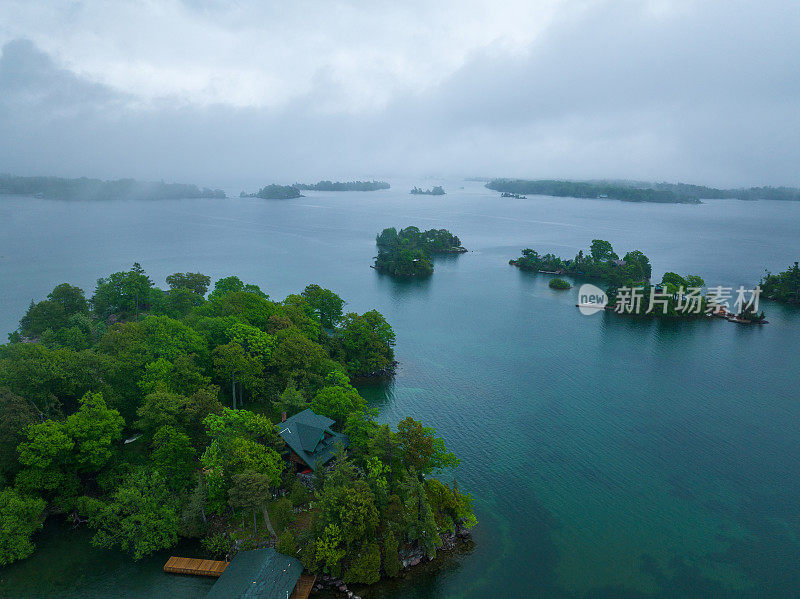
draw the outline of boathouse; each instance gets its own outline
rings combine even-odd
[[[289,449],[288,458],[299,469],[304,470],[309,469],[313,472],[318,466],[325,465],[333,458],[336,446],[340,443],[346,448],[350,442],[347,436],[333,431],[331,427],[335,424],[334,420],[315,413],[309,408],[299,413],[287,418],[277,425],[279,433],[286,443]]]
[[[205,599],[288,599],[307,599],[316,577],[303,574],[303,567],[299,560],[293,557],[279,553],[271,548],[238,552],[207,594]]]

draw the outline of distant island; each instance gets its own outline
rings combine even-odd
[[[800,266],[797,261],[790,268],[777,274],[767,273],[760,283],[762,294],[768,299],[783,303],[796,304],[800,304]]]
[[[689,184],[652,183],[628,181],[575,181],[553,180],[494,179],[485,185],[488,189],[513,194],[529,194],[564,197],[613,199],[631,202],[679,203],[698,204],[704,199],[723,199],[800,201],[800,189],[784,187],[759,187],[736,189],[721,189]]]
[[[442,186],[436,186],[431,189],[424,190],[415,186],[410,192],[410,194],[419,195],[432,195],[436,196],[441,195],[445,195],[445,192]]]
[[[196,185],[158,182],[145,182],[132,179],[106,180],[84,178],[64,178],[39,176],[27,177],[8,175],[0,175],[0,194],[13,195],[28,195],[41,198],[71,200],[117,200],[121,199],[146,200],[201,198],[216,198],[225,199],[226,193],[220,189],[200,188]]]
[[[735,312],[729,311],[723,302],[724,298],[713,293],[710,287],[706,296],[700,293],[706,282],[697,275],[682,276],[673,272],[665,272],[660,283],[651,283],[652,270],[649,258],[639,250],[628,251],[621,260],[609,241],[596,239],[592,241],[588,254],[581,249],[574,259],[564,259],[549,253],[542,255],[535,250],[528,248],[522,250],[522,256],[508,263],[521,269],[547,274],[561,275],[566,274],[605,283],[609,309],[619,302],[631,309],[620,313],[638,316],[685,318],[697,318],[705,316],[718,316],[738,323],[757,324],[766,323],[764,312],[759,313],[744,304]],[[562,289],[567,282],[560,279],[552,279],[549,284],[553,288]],[[729,300],[735,303],[736,295]],[[633,288],[638,291],[634,297]]]
[[[434,229],[423,231],[413,225],[397,231],[394,227],[385,229],[377,236],[378,255],[375,260],[374,268],[382,272],[399,277],[419,277],[431,275],[434,269],[431,257],[433,254],[454,253],[463,253],[468,251],[461,246],[460,239],[445,229]]]
[[[255,197],[263,199],[291,199],[300,197],[304,197],[297,188],[296,186],[284,186],[276,184],[272,184],[261,188],[257,193],[252,194],[248,194],[243,191],[240,193],[240,197]]]
[[[381,181],[351,181],[345,182],[324,180],[314,184],[307,184],[297,183],[293,186],[299,190],[328,191],[373,191],[387,189],[391,188],[388,182]]]

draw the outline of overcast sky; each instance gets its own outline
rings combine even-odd
[[[536,178],[619,178],[693,182],[716,185],[800,185],[800,1],[685,0],[367,1],[164,0],[90,1],[0,0],[0,172],[112,178],[127,176],[233,187],[321,178],[508,176]]]

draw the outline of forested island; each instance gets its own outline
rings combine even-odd
[[[249,194],[243,191],[240,193],[240,197],[255,197],[263,199],[291,199],[300,197],[304,197],[300,192],[296,186],[284,186],[277,184],[271,184],[261,188],[257,193]]]
[[[800,189],[784,187],[759,187],[735,189],[720,189],[697,185],[624,181],[581,181],[504,179],[494,179],[485,185],[488,189],[513,194],[531,194],[561,197],[592,198],[605,198],[633,202],[677,203],[699,204],[702,199],[780,200],[789,201],[800,201]]]
[[[730,303],[736,303],[737,297],[723,297],[722,288],[710,288],[705,296],[701,292],[706,282],[698,275],[682,276],[673,272],[665,272],[660,283],[651,283],[652,268],[649,258],[641,251],[635,250],[627,252],[621,259],[607,240],[594,239],[587,254],[581,249],[573,259],[563,259],[551,253],[542,255],[535,250],[528,248],[522,250],[522,256],[508,262],[520,269],[542,273],[561,275],[565,274],[605,284],[609,307],[620,305],[619,313],[632,315],[680,318],[697,318],[705,316],[719,316],[736,322],[753,323],[764,323],[764,312],[756,313],[750,303],[752,296],[748,296],[735,311],[731,311]],[[561,281],[556,288],[566,288]]]
[[[0,566],[28,557],[35,550],[36,534],[45,518],[62,518],[93,530],[95,546],[119,547],[135,559],[175,545],[180,537],[200,538],[210,557],[231,557],[235,552],[277,542],[277,551],[299,558],[308,570],[368,585],[450,545],[476,522],[470,496],[430,475],[459,464],[432,430],[408,416],[395,429],[376,423],[376,414],[351,384],[352,379],[393,368],[395,333],[379,312],[345,313],[343,299],[316,284],[276,302],[258,287],[231,276],[219,279],[206,300],[210,278],[200,273],[176,273],[167,277],[168,291],[157,288],[140,265],[100,278],[90,300],[79,287],[61,283],[43,301],[32,303],[7,344],[0,346]],[[287,432],[293,427],[304,440],[300,446]]]
[[[373,191],[387,189],[391,188],[388,182],[380,181],[364,181],[332,182],[327,180],[323,180],[315,184],[305,184],[297,183],[293,186],[300,190],[329,191]]]
[[[783,303],[796,304],[800,304],[800,267],[797,261],[792,266],[785,271],[775,274],[767,272],[764,278],[761,280],[760,285],[762,292],[766,298]]]
[[[436,196],[441,195],[445,195],[445,191],[442,186],[434,186],[433,188],[425,189],[424,190],[415,186],[414,186],[410,192],[410,194],[417,195],[431,195]]]
[[[158,182],[143,182],[132,179],[104,180],[84,178],[28,177],[0,175],[0,194],[15,195],[30,195],[50,199],[77,200],[150,200],[200,198],[226,198],[225,192],[220,189],[200,188],[196,185]]]
[[[548,282],[548,286],[552,289],[557,290],[566,290],[571,289],[572,285],[564,279],[558,278],[553,278]]]
[[[432,259],[433,254],[453,253],[455,254],[467,252],[461,245],[460,239],[445,229],[433,229],[422,231],[413,225],[397,231],[394,227],[384,229],[376,238],[376,244],[378,248],[378,255],[375,260],[374,269],[399,277],[418,277],[431,275],[434,269]]]

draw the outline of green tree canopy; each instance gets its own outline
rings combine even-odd
[[[116,443],[121,437],[124,421],[117,411],[107,408],[101,394],[88,393],[81,400],[79,410],[62,421],[49,420],[29,426],[26,430],[26,440],[19,444],[19,461],[21,468],[16,478],[17,487],[28,493],[43,493],[57,497],[57,503],[67,508],[79,490],[78,474],[92,474],[98,472],[109,463],[116,450]]]
[[[395,334],[391,327],[382,315],[378,312],[373,310],[361,315],[354,313],[347,314],[338,333],[348,371],[355,376],[372,374],[391,367],[394,361],[394,354]]]
[[[40,498],[23,495],[13,488],[0,489],[0,565],[7,565],[17,560],[24,559],[33,553],[34,545],[31,540],[32,534],[42,527],[42,515],[46,503]]]
[[[606,262],[606,261],[618,259],[618,255],[614,251],[611,243],[607,241],[598,239],[594,239],[591,243],[590,248],[591,257],[596,262]]]
[[[192,480],[192,476],[195,469],[194,459],[197,452],[192,446],[189,436],[172,426],[162,426],[156,432],[153,438],[151,458],[155,469],[163,476],[172,491],[180,491],[188,487]]]
[[[266,503],[270,496],[270,487],[272,483],[271,479],[267,475],[250,470],[246,470],[232,477],[232,483],[229,493],[229,503],[233,508],[246,509],[252,509],[253,515],[254,534],[257,534],[256,511]]]
[[[413,418],[407,417],[398,424],[397,433],[404,464],[421,474],[430,474],[434,469],[445,468],[454,468],[458,466],[459,460],[455,455],[446,450],[443,440],[435,436],[435,429],[424,426]]]
[[[76,315],[87,315],[89,311],[89,306],[82,289],[63,282],[54,288],[52,292],[47,296],[47,300],[36,303],[32,302],[27,312],[20,322],[20,332],[27,337],[39,337],[48,329],[54,331],[67,326],[70,322],[70,317]]]
[[[2,487],[2,479],[13,476],[18,468],[18,458],[17,447],[25,438],[25,428],[39,421],[39,413],[32,404],[21,397],[14,394],[6,388],[0,388],[0,487]]]
[[[137,560],[156,551],[172,547],[177,542],[178,518],[176,500],[165,480],[160,473],[141,467],[133,471],[113,493],[108,501],[87,497],[81,498],[80,509],[87,517],[91,527],[97,529],[92,541],[96,546],[108,548],[117,546],[131,554]]]
[[[315,284],[310,284],[304,290],[302,294],[312,307],[315,313],[318,317],[323,327],[330,329],[334,328],[342,318],[344,302],[339,296],[332,291],[321,287]]]
[[[205,295],[210,284],[210,277],[199,273],[185,272],[187,273],[175,273],[167,276],[166,281],[171,290],[186,289],[191,291],[198,295],[203,296]]]
[[[113,273],[107,277],[98,279],[94,295],[91,300],[91,304],[95,313],[103,319],[114,313],[138,313],[140,309],[146,309],[149,304],[149,300],[153,283],[138,263],[134,263],[132,270]]]
[[[236,275],[222,278],[215,282],[214,289],[209,297],[209,301],[217,301],[227,294],[235,292],[244,292],[259,296],[264,299],[268,299],[268,295],[263,292],[257,285],[244,283]]]
[[[324,415],[336,421],[339,427],[343,427],[347,419],[349,414],[363,411],[366,407],[366,402],[353,387],[329,386],[321,389],[314,397],[311,403],[311,409],[318,414]]]

